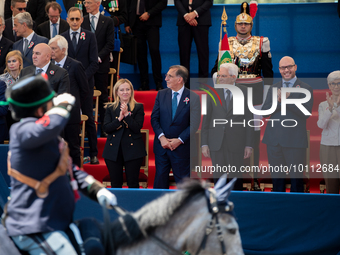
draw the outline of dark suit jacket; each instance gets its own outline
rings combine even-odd
[[[13,21],[11,16],[10,18],[6,19],[5,22],[5,30],[3,32],[3,36],[10,40],[14,42],[18,41],[23,38],[19,36],[18,35],[15,39],[13,32]],[[37,22],[33,21],[33,28],[34,32],[36,28],[36,23]]]
[[[50,32],[50,27],[51,29],[50,22],[49,20],[48,20],[39,25],[36,30],[37,34],[45,37],[49,39],[51,39]],[[69,27],[68,23],[64,20],[60,18],[59,33],[57,34],[60,34],[68,30],[69,28]]]
[[[105,114],[104,124],[103,129],[108,135],[103,154],[103,158],[108,159],[113,161],[117,161],[118,153],[120,146],[122,150],[123,156],[125,161],[127,161],[139,158],[146,156],[145,145],[143,141],[142,135],[140,131],[143,125],[144,119],[144,111],[143,104],[137,103],[130,116],[125,117],[121,122],[118,119],[120,112],[120,103],[114,111],[112,106],[108,107]]]
[[[185,143],[178,146],[172,153],[178,158],[182,158],[189,159],[190,155],[190,136],[195,134],[200,124],[200,114],[201,110],[200,105],[200,100],[198,95],[186,88],[184,90],[178,105],[174,119],[172,121],[172,90],[168,88],[158,92],[153,110],[151,116],[151,124],[155,133],[154,146],[154,153],[157,155],[162,155],[166,153],[166,149],[162,147],[158,137],[163,132],[166,138],[180,138]],[[186,98],[190,100],[186,103],[184,102]]]
[[[67,57],[65,62],[63,68],[66,69],[69,75],[70,85],[70,93],[76,98],[76,102],[72,109],[70,118],[68,124],[75,123],[80,123],[80,113],[81,105],[84,105],[87,94],[88,96],[89,90],[88,81],[86,77],[85,70],[83,66],[80,62],[75,60],[70,57]]]
[[[274,112],[271,114],[270,119],[277,119],[280,121],[275,121],[272,128],[272,123],[268,121],[262,142],[268,145],[274,146],[279,145],[283,147],[306,148],[308,147],[306,127],[306,121],[309,116],[305,116],[296,106],[292,104],[288,104],[286,108],[286,116],[281,115],[281,103],[278,102],[278,104]],[[307,102],[302,105],[311,113],[313,104],[313,89],[307,84],[298,79],[297,79],[293,87],[298,87],[303,88],[309,90],[311,94],[311,99]],[[282,88],[282,81],[279,82],[272,85],[268,92],[265,102],[262,107],[262,110],[267,110],[271,108],[272,104],[272,88]],[[287,119],[294,119],[298,124],[294,127],[284,127],[281,125],[281,121]],[[299,98],[303,98],[306,96],[301,93],[291,93],[289,99]],[[291,121],[287,122],[283,124],[290,126],[296,124]]]
[[[19,40],[23,38],[18,36],[17,35],[16,41],[13,33],[13,26],[12,17],[11,17],[5,20],[5,28],[3,32],[3,36],[10,40],[14,42]]]
[[[0,42],[0,74],[4,74],[3,73],[6,66],[6,56],[8,52],[12,50],[13,42],[3,36]]]
[[[253,147],[253,141],[254,129],[247,124],[250,119],[252,119],[252,114],[249,110],[247,104],[247,88],[244,86],[235,85],[241,89],[245,98],[244,103],[244,115],[233,115],[233,103],[234,95],[229,103],[228,112],[226,109],[226,105],[224,93],[224,89],[216,89],[216,91],[220,97],[222,102],[222,106],[213,92],[212,95],[214,95],[217,105],[214,102],[210,96],[207,96],[207,114],[203,116],[201,135],[201,145],[208,145],[211,152],[220,150],[222,145],[222,140],[227,141],[227,147],[229,151],[236,153],[244,153],[245,146]],[[214,128],[213,119],[220,119],[227,120],[228,124],[217,124]],[[231,122],[236,123],[241,123],[245,120],[245,126],[239,124],[231,126]]]
[[[35,33],[34,34],[30,43],[29,44],[28,50],[27,50],[25,55],[23,52],[23,39],[22,39],[18,41],[13,44],[13,50],[18,50],[22,53],[23,59],[23,66],[24,68],[29,66],[33,64],[32,59],[33,48],[38,44],[40,43],[44,43],[48,44],[48,39],[44,37],[40,36]],[[34,43],[31,45],[32,41]]]
[[[146,13],[147,11],[150,15],[149,19],[144,23],[147,25],[152,26],[156,26],[161,27],[162,25],[162,12],[167,6],[167,0],[147,0],[146,2],[145,0],[145,5]],[[134,24],[137,17],[136,13],[137,7],[137,0],[127,0],[128,4],[127,6],[128,12],[128,20],[125,25],[125,26],[129,26],[133,27]]]
[[[213,0],[194,0],[192,4],[192,11],[196,10],[199,16],[200,17],[196,18],[197,22],[198,22],[198,26],[202,25],[206,25],[211,26],[211,17],[210,8],[211,8],[213,4]],[[174,3],[176,8],[178,12],[177,22],[177,26],[189,24],[185,21],[184,16],[185,14],[190,12],[189,9],[189,1],[185,0],[175,0]]]
[[[90,80],[98,69],[98,55],[97,44],[95,34],[90,31],[81,28],[81,33],[85,32],[85,40],[79,38],[76,51],[75,51],[73,47],[69,32],[71,30],[68,30],[61,34],[61,35],[65,37],[68,42],[69,47],[68,50],[68,56],[82,63],[85,69],[87,79]]]
[[[48,2],[45,0],[29,0],[27,3],[27,12],[29,12],[31,14],[32,18],[36,23],[37,27],[39,25],[48,19],[48,17],[45,11],[46,2]]]
[[[59,67],[52,63],[50,63],[46,73],[48,77],[48,81],[49,81],[51,86],[53,89],[57,94],[68,93],[70,92],[70,83],[69,76],[66,70],[60,67]],[[33,64],[21,70],[20,75],[20,77],[28,76],[32,76],[35,75],[36,68]]]
[[[100,73],[108,73],[110,68],[110,53],[114,48],[114,25],[113,20],[109,17],[104,16],[99,14],[99,18],[95,33],[96,39],[97,41],[98,55],[103,63],[99,63],[99,68],[97,72]],[[89,18],[89,15],[84,17],[82,25],[83,28],[90,31],[91,30],[91,26]]]

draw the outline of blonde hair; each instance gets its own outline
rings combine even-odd
[[[19,67],[19,74],[20,72],[23,68],[23,61],[21,52],[18,50],[12,50],[14,51],[10,51],[6,56],[6,68],[4,69],[4,73],[9,73],[8,67],[7,65],[8,59],[12,57],[16,57],[18,60],[20,64]]]
[[[113,96],[114,102],[107,105],[108,106],[113,106],[113,110],[115,110],[118,106],[120,102],[120,97],[119,99],[118,92],[119,86],[125,83],[129,84],[131,92],[131,95],[129,103],[128,102],[131,111],[133,111],[134,108],[136,103],[137,103],[135,99],[134,98],[134,89],[132,83],[127,79],[121,79],[117,81],[113,88]]]

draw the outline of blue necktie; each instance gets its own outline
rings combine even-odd
[[[174,118],[176,113],[177,107],[177,95],[179,94],[178,92],[174,92],[173,94],[172,103],[172,121]]]
[[[285,86],[285,87],[289,88],[290,86],[290,82],[284,82]]]
[[[54,38],[57,34],[57,27],[55,26],[57,26],[56,22],[55,24],[51,24],[53,25],[52,38]]]
[[[77,42],[76,35],[77,37],[77,32],[72,32],[72,42],[74,50],[75,52],[76,50],[77,46]]]
[[[91,30],[94,34],[95,32],[95,24],[94,20],[95,16],[92,16],[91,19]]]

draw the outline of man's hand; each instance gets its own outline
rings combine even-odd
[[[99,204],[103,206],[104,204],[107,208],[111,209],[112,207],[117,205],[117,200],[116,196],[109,191],[105,188],[101,188],[96,195],[98,200]]]
[[[190,24],[188,25],[193,26],[197,26],[198,24],[197,20],[195,19],[194,19],[188,23]]]
[[[159,138],[159,139],[161,143],[161,145],[164,149],[168,149],[172,150],[172,148],[170,142],[168,140],[170,139],[167,139],[164,135]]]
[[[130,26],[126,26],[125,29],[126,33],[132,33],[132,30]]]
[[[187,14],[184,16],[184,20],[185,19],[187,23],[190,23],[192,20],[196,18],[196,13],[195,12],[191,12]]]
[[[173,151],[174,150],[180,145],[183,143],[177,138],[171,138],[173,139],[168,139],[169,142],[171,146],[171,150]]]
[[[253,149],[250,147],[246,147],[244,151],[244,159],[249,158],[251,156],[252,152]]]
[[[203,145],[205,146],[202,146],[202,153],[204,156],[205,157],[210,158],[210,151],[208,146],[207,145]]]
[[[148,12],[145,12],[138,18],[142,21],[147,21],[148,20],[150,16]]]

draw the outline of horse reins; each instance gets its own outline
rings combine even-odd
[[[209,198],[207,199],[209,211],[212,216],[206,227],[205,234],[202,239],[200,246],[195,254],[198,255],[203,248],[204,250],[208,237],[213,230],[214,226],[216,226],[217,232],[217,236],[221,246],[222,255],[226,255],[226,248],[221,227],[219,223],[218,214],[219,212],[232,214],[233,210],[233,203],[229,201],[226,206],[218,205],[216,195],[216,191],[210,187],[207,191],[209,192]],[[158,237],[154,235],[148,235],[142,230],[144,236],[149,238],[156,244],[161,248],[168,253],[172,255],[182,255],[187,253],[179,251],[180,250],[175,249],[169,245],[164,241]],[[115,206],[113,207],[120,216],[124,216],[127,212],[119,206]]]

